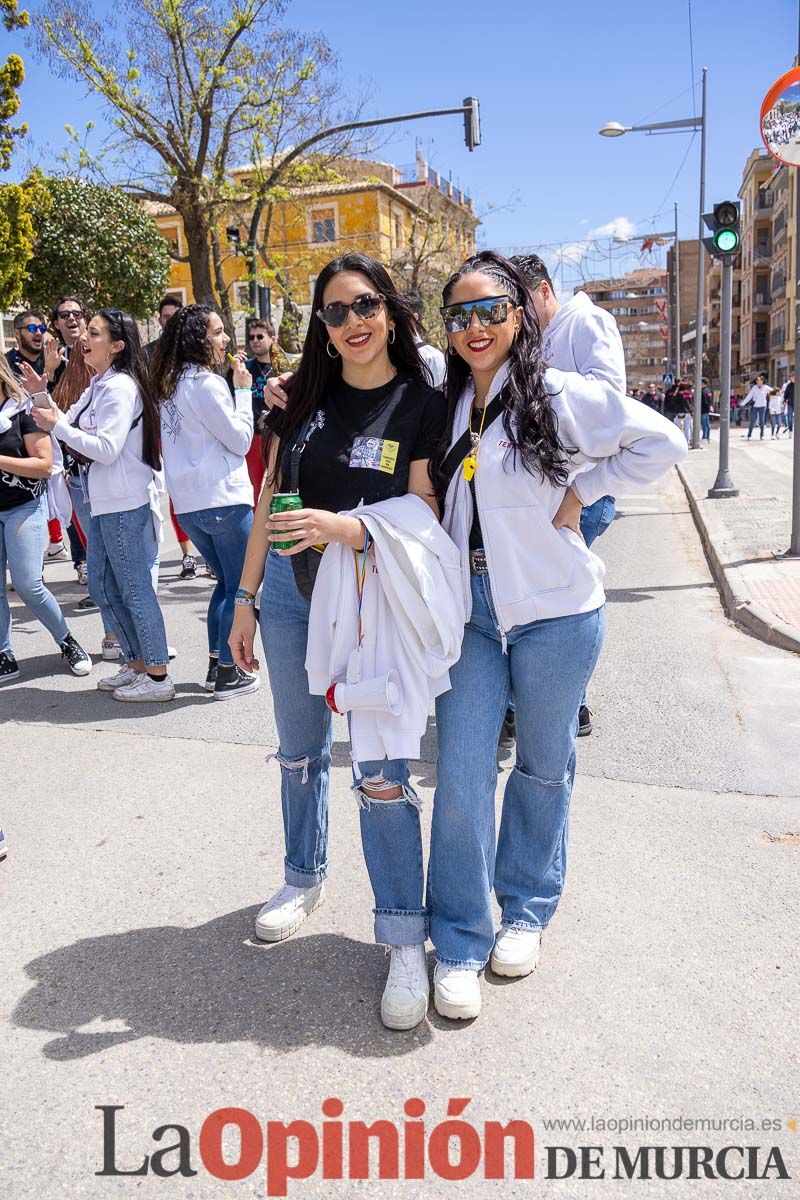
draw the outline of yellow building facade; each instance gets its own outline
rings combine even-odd
[[[420,159],[410,168],[366,160],[346,160],[335,163],[338,182],[313,184],[272,205],[263,216],[259,240],[270,262],[259,261],[259,278],[273,289],[273,302],[279,302],[283,284],[288,284],[292,300],[305,311],[310,308],[315,278],[326,262],[346,251],[360,251],[384,263],[392,271],[397,287],[419,286],[423,291],[474,251],[477,220],[469,197]],[[251,213],[241,208],[221,216],[218,231],[222,254],[222,273],[233,311],[242,315],[249,310],[247,265],[243,254]],[[150,207],[163,236],[181,257],[187,253],[180,215],[165,206]],[[172,262],[168,291],[187,303],[194,301],[188,262]],[[246,183],[247,169],[235,172],[234,179]],[[239,242],[231,238],[232,229],[238,230]]]

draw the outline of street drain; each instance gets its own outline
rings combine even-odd
[[[794,833],[772,834],[765,832],[762,839],[769,843],[800,844],[800,833]]]

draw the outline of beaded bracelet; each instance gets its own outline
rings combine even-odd
[[[240,587],[236,591],[233,604],[253,607],[255,604],[255,595],[245,589]]]

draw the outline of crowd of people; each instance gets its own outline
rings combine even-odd
[[[730,393],[729,402],[730,424],[740,428],[745,420],[745,414],[749,413],[746,437],[751,438],[757,425],[760,437],[764,439],[768,416],[772,439],[779,439],[782,433],[792,437],[794,429],[794,386],[795,376],[793,371],[780,387],[769,386],[766,375],[758,374],[745,394]],[[682,429],[689,445],[692,441],[694,412],[694,390],[691,378],[685,375],[665,390],[644,385],[630,390],[629,395],[666,416]],[[701,440],[710,441],[712,417],[719,412],[719,399],[715,399],[708,380],[703,377],[701,397]]]
[[[283,881],[257,913],[254,933],[265,943],[289,938],[323,901],[328,870],[328,798],[333,712],[347,713],[364,857],[374,896],[375,939],[392,949],[380,1016],[389,1029],[411,1029],[423,1018],[430,998],[424,942],[435,946],[434,1003],[439,1014],[457,1021],[479,1015],[483,968],[516,979],[531,974],[564,887],[576,737],[592,729],[585,694],[605,637],[604,566],[589,546],[614,518],[614,495],[653,483],[687,453],[684,433],[647,403],[627,395],[622,345],[614,319],[581,292],[560,305],[542,259],[483,251],[467,259],[445,284],[441,308],[447,356],[426,343],[420,296],[401,296],[383,265],[360,253],[343,254],[323,268],[316,279],[310,325],[295,372],[275,372],[270,322],[249,322],[249,356],[233,353],[221,315],[205,305],[162,304],[160,338],[143,348],[132,317],[112,307],[89,316],[78,300],[62,296],[52,313],[71,333],[51,340],[41,313],[19,314],[19,345],[0,375],[0,494],[3,660],[7,679],[17,678],[5,588],[6,564],[21,599],[52,633],[70,670],[85,675],[92,667],[42,581],[48,517],[74,527],[85,556],[89,594],[123,660],[118,672],[96,685],[119,702],[167,703],[174,698],[168,641],[157,592],[162,496],[168,491],[187,573],[192,542],[212,571],[205,687],[219,700],[252,694],[260,685],[255,633],[259,627],[277,724],[285,855]],[[424,871],[419,802],[409,777],[434,703],[439,759],[428,868]],[[496,838],[494,820],[499,740],[516,743]],[[501,931],[494,931],[493,895],[501,906]]]

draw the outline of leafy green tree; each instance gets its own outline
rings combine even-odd
[[[45,187],[42,175],[35,173],[22,184],[8,184],[0,187],[0,311],[7,310],[21,299],[25,293],[28,276],[28,266],[33,254],[35,235],[34,213],[38,214],[42,220],[46,219],[50,201],[50,194]]]
[[[104,307],[117,307],[141,319],[152,313],[166,287],[169,270],[169,250],[154,221],[139,202],[119,189],[73,179],[50,178],[44,181],[45,203],[35,207],[34,220],[36,235],[34,252],[28,268],[29,284],[24,288],[27,302],[46,308],[60,293],[75,292],[94,310]]]
[[[19,109],[20,103],[18,92],[25,75],[23,61],[19,55],[12,53],[0,67],[0,170],[9,170],[14,141],[27,131],[27,125],[14,126],[10,123]],[[0,0],[0,18],[4,27],[9,32],[27,27],[29,23],[29,13],[18,10],[18,0]]]
[[[143,199],[172,207],[182,216],[194,295],[198,302],[212,304],[218,300],[229,315],[227,293],[220,289],[220,227],[234,200],[256,202],[279,182],[281,157],[293,160],[292,148],[337,121],[338,85],[331,52],[325,40],[280,27],[286,0],[123,0],[100,22],[83,0],[51,0],[37,19],[42,51],[56,68],[83,82],[102,100],[118,135],[116,146],[125,161],[105,173]],[[232,167],[254,163],[253,174],[232,177]],[[118,19],[127,18],[127,28],[121,30]],[[265,158],[269,169],[258,167]]]

